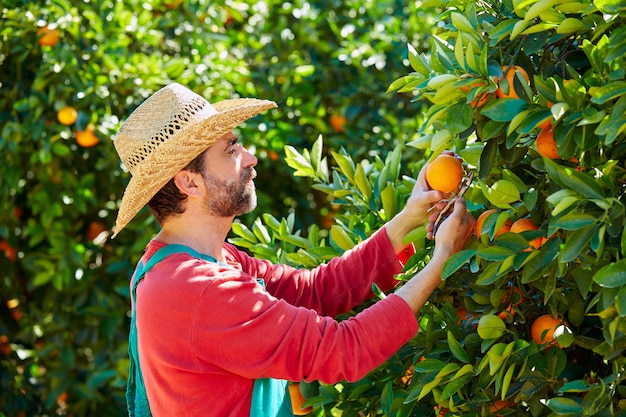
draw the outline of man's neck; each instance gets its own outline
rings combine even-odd
[[[224,243],[232,225],[233,218],[219,218],[208,216],[192,216],[191,213],[183,213],[183,214],[170,219],[163,223],[162,230],[157,234],[156,239],[168,244],[179,244],[188,246],[201,253],[212,256],[217,260],[223,262],[224,260],[222,249]]]

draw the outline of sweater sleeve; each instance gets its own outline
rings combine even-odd
[[[199,370],[204,371],[215,365],[230,372],[249,378],[270,377],[291,380],[319,380],[326,383],[332,383],[344,380],[354,381],[359,379],[390,357],[417,332],[417,319],[407,303],[396,295],[391,295],[351,318],[340,323],[329,317],[320,316],[314,310],[294,306],[269,294],[250,277],[245,275],[228,277],[222,270],[218,280],[214,278],[203,294],[192,327],[192,343]]]
[[[275,265],[269,262],[251,257],[228,244],[226,248],[233,260],[241,265],[242,269],[251,276],[264,279],[267,290],[276,297],[284,300],[291,304],[312,309],[323,315],[334,316],[350,310],[373,296],[371,289],[372,283],[376,283],[384,292],[390,289],[397,283],[394,276],[403,270],[403,262],[414,252],[412,246],[397,256],[394,251],[383,227],[367,239],[342,255],[311,270],[299,269],[284,265]]]

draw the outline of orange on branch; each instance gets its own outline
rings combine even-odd
[[[59,40],[60,36],[59,31],[55,28],[50,29],[48,25],[37,29],[38,43],[41,46],[48,46],[53,47]]]
[[[300,384],[296,383],[288,382],[288,388],[291,400],[292,408],[294,415],[305,415],[312,411],[313,407],[302,408],[302,404],[306,401],[300,389]]]
[[[99,141],[95,133],[93,126],[89,125],[85,130],[76,132],[76,141],[80,146],[85,147],[92,147],[96,145]]]
[[[522,218],[517,220],[511,225],[510,232],[517,233],[521,233],[525,231],[530,231],[537,230],[540,228],[529,218]],[[524,251],[530,251],[532,247],[532,249],[537,249],[547,240],[543,237],[539,237],[534,239],[529,242],[530,248],[525,249]]]
[[[554,336],[555,331],[557,327],[565,323],[560,319],[556,318],[551,314],[545,314],[538,317],[531,326],[531,338],[538,344],[545,344],[547,343],[555,345],[556,343]]]
[[[0,241],[0,251],[3,251],[6,258],[13,262],[17,261],[17,252],[6,240],[2,239]]]
[[[57,112],[57,118],[60,123],[67,126],[75,123],[78,117],[78,113],[76,109],[71,106],[65,106]]]
[[[553,135],[553,130],[550,126],[550,128],[541,130],[539,134],[536,139],[536,144],[537,150],[541,155],[551,159],[560,159],[558,152],[556,142]]]
[[[491,214],[498,211],[495,209],[488,209],[479,215],[476,221],[475,228],[475,234],[477,238],[480,238],[485,219]],[[494,235],[494,238],[499,236],[504,233],[509,231],[512,223],[511,219],[507,219],[507,220]]]
[[[92,221],[88,226],[87,233],[86,231],[86,236],[87,240],[92,241],[96,239],[102,232],[106,231],[106,227],[102,222],[98,221]]]
[[[502,70],[503,74],[503,79],[498,80],[499,87],[496,91],[496,96],[500,98],[519,98],[519,96],[515,90],[514,81],[516,77],[516,72],[520,73],[528,85],[530,85],[530,81],[529,77],[527,73],[521,66],[516,65],[512,67],[507,66],[503,66]],[[508,93],[504,92],[500,85],[501,84],[507,83],[508,87]]]
[[[465,173],[461,162],[456,157],[445,154],[440,155],[427,165],[426,170],[426,179],[431,188],[446,193],[454,192],[459,186]]]
[[[343,133],[344,131],[344,127],[347,121],[345,117],[337,113],[333,113],[330,119],[330,123],[334,130],[339,133]]]

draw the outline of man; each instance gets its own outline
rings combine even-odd
[[[122,200],[114,233],[118,234],[145,204],[149,205],[162,229],[149,243],[132,281],[134,319],[131,325],[131,358],[135,367],[130,375],[129,410],[132,416],[141,407],[134,396],[145,387],[150,409],[154,416],[281,416],[290,414],[284,381],[319,380],[326,383],[359,379],[392,355],[417,332],[416,314],[439,283],[442,266],[449,257],[462,248],[473,231],[474,221],[462,200],[456,202],[453,212],[437,231],[434,254],[429,264],[401,288],[349,320],[339,323],[331,317],[347,311],[371,297],[371,282],[388,291],[396,284],[393,276],[403,269],[397,255],[404,251],[403,237],[410,231],[434,218],[441,206],[442,192],[430,190],[422,172],[404,210],[365,241],[338,258],[312,270],[301,270],[253,258],[225,242],[235,216],[251,211],[256,205],[254,181],[257,159],[241,145],[232,130],[243,121],[275,105],[272,101],[249,99],[226,100],[213,105],[179,84],[170,84],[159,91],[137,108],[121,126],[114,145],[132,176]]]

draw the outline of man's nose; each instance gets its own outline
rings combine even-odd
[[[249,152],[247,148],[244,148],[244,155],[243,162],[244,166],[251,166],[253,167],[257,165],[258,161],[257,157],[251,153]]]

